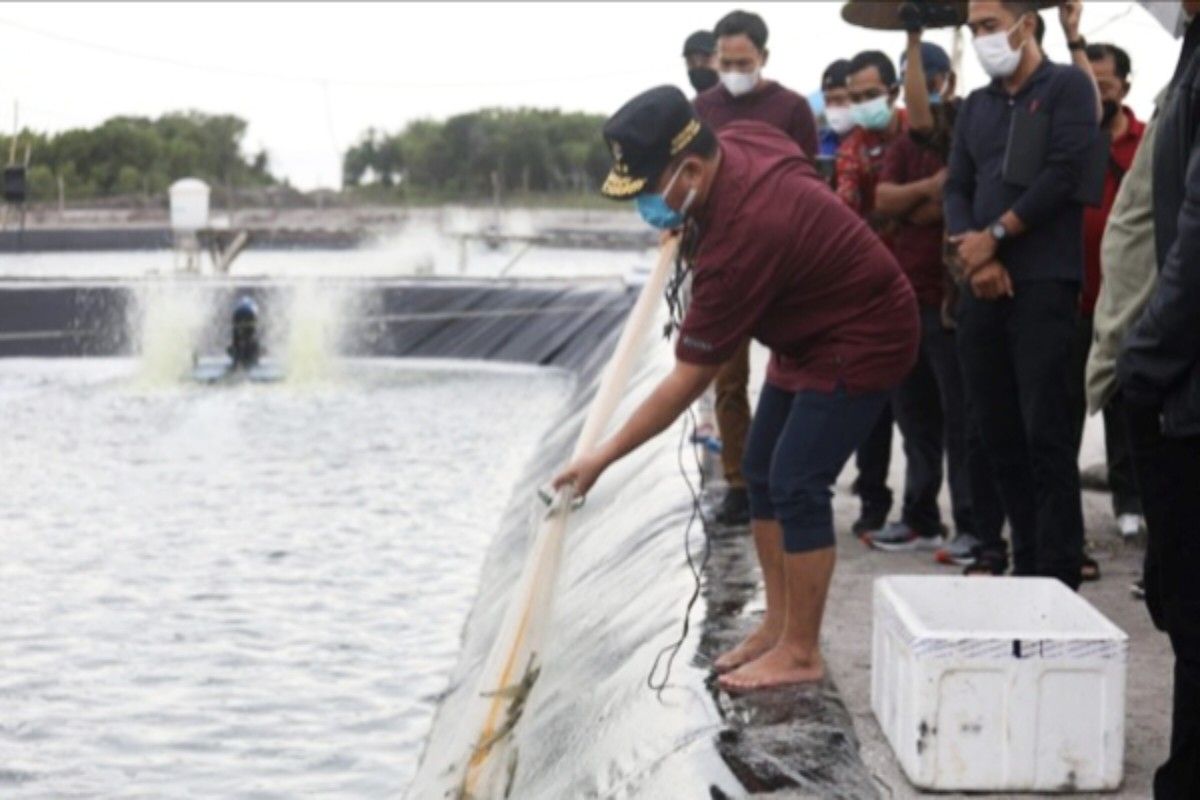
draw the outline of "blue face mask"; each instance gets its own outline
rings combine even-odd
[[[940,105],[942,102],[942,97],[940,92],[930,92],[928,98],[930,105]]]
[[[888,97],[884,95],[870,100],[858,103],[852,105],[852,117],[859,126],[868,130],[878,131],[886,129],[892,121],[893,111],[888,102]]]
[[[647,223],[656,228],[666,230],[676,229],[684,224],[687,210],[695,199],[695,188],[691,189],[684,201],[682,208],[677,211],[667,204],[665,198],[682,170],[682,163],[664,189],[662,193],[646,193],[639,195],[635,198],[635,204],[640,215]]]
[[[681,227],[684,222],[684,215],[668,206],[663,194],[642,194],[635,197],[635,204],[639,213],[645,222],[658,229],[669,230]]]

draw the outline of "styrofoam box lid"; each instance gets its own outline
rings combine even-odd
[[[901,623],[916,637],[941,639],[1068,640],[1076,639],[1126,641],[1127,635],[1083,598],[1056,579],[1040,578],[893,576],[877,579],[875,587],[889,599]]]

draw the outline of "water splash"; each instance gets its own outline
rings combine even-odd
[[[129,315],[131,339],[140,355],[137,373],[138,381],[146,386],[175,384],[191,370],[195,354],[210,314],[211,296],[198,286],[185,281],[169,279],[140,284],[134,291],[133,313]]]
[[[323,382],[337,376],[338,357],[346,338],[346,321],[356,304],[358,293],[344,285],[305,279],[296,283],[289,294],[286,318],[286,329],[282,348],[276,348],[283,360],[289,383],[300,384]]]

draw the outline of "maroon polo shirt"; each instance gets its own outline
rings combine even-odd
[[[815,158],[819,146],[815,118],[810,106],[805,98],[773,81],[765,81],[761,87],[747,94],[735,98],[723,85],[719,84],[696,97],[694,107],[701,120],[715,131],[731,123],[739,121],[758,121],[776,128],[795,141],[810,158]]]
[[[892,236],[892,251],[912,284],[921,306],[940,308],[944,293],[943,238],[944,224],[940,221],[930,225],[918,225],[902,222],[896,227]],[[908,134],[898,137],[885,151],[879,182],[903,185],[931,177],[944,167],[945,163],[933,149],[919,144]]]
[[[693,262],[693,296],[675,348],[680,361],[710,365],[723,364],[749,335],[772,350],[767,382],[786,391],[814,390],[830,392],[842,383],[851,394],[889,390],[899,384],[915,362],[920,331],[914,292],[895,259],[868,226],[831,191],[796,143],[772,127],[756,122],[737,122],[720,130],[721,163],[705,203],[694,215],[701,235]]]

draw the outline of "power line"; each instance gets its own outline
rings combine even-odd
[[[605,81],[619,78],[646,75],[644,71],[632,70],[584,75],[547,74],[542,76],[512,80],[414,83],[379,79],[350,79],[265,71],[187,61],[162,55],[133,51],[50,31],[0,17],[0,25],[55,41],[123,58],[138,60],[201,72],[226,74],[235,77],[298,83],[392,90],[437,90],[461,88],[479,88]]]

